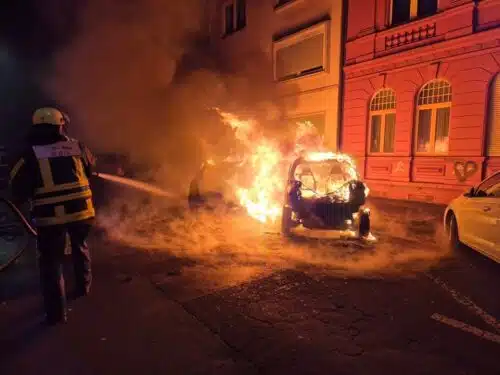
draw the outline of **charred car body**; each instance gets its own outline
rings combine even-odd
[[[203,163],[190,183],[189,189],[188,202],[190,209],[194,210],[199,208],[210,209],[216,209],[222,207],[237,208],[236,200],[227,181],[235,175],[239,166],[239,161],[225,161],[216,163],[210,160]]]
[[[284,235],[290,236],[294,227],[302,226],[307,229],[347,231],[355,232],[359,238],[367,238],[370,234],[370,211],[365,205],[368,189],[360,179],[351,159],[341,154],[327,153],[315,153],[299,157],[291,164],[288,175],[282,215],[281,228]]]
[[[366,238],[370,236],[370,211],[365,206],[368,189],[361,180],[351,159],[343,154],[327,153],[308,153],[291,160],[282,160],[282,166],[283,174],[286,179],[284,195],[282,190],[276,198],[276,202],[282,201],[281,230],[285,236],[292,236],[294,228],[301,226],[305,229],[347,231],[360,238]],[[246,173],[240,173],[245,168],[244,161],[238,160],[216,163],[209,161],[204,162],[196,175],[191,182],[188,198],[189,205],[191,209],[203,208],[214,209],[222,207],[237,209],[241,208],[234,193],[235,176],[240,179],[236,185],[241,186],[248,186],[253,180],[242,181]]]

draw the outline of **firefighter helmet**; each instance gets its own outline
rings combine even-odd
[[[49,107],[43,107],[45,108],[40,108],[35,111],[32,119],[33,125],[47,124],[52,125],[61,126],[65,125],[67,121],[65,116],[62,112],[57,109]]]

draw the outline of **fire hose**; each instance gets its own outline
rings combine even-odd
[[[20,220],[23,226],[26,230],[28,234],[35,237],[37,236],[37,232],[30,223],[29,221],[14,203],[10,200],[4,197],[0,197],[0,201],[6,204]],[[19,259],[24,252],[28,247],[28,245],[22,247],[5,263],[0,266],[0,272],[4,271],[10,266],[18,259]],[[97,172],[93,172],[92,175],[98,177],[100,176]],[[0,236],[7,231],[2,232],[2,228],[0,226]],[[3,228],[12,228],[12,226],[7,226]]]
[[[29,221],[23,214],[15,204],[6,198],[0,196],[0,201],[6,204],[20,220],[23,226],[26,230],[28,234],[37,237],[37,232],[32,226]],[[23,253],[27,249],[28,245],[22,247],[4,264],[0,265],[0,272],[5,270],[17,260]]]
[[[137,189],[145,191],[151,194],[172,198],[173,197],[177,197],[169,192],[144,182],[132,180],[128,178],[97,172],[93,172],[92,176],[111,181],[127,185]],[[4,202],[14,213],[20,220],[23,226],[29,234],[35,237],[37,236],[37,232],[32,226],[30,222],[23,214],[13,202],[4,197],[0,197],[0,202]],[[4,270],[11,265],[21,256],[28,246],[24,246],[12,257],[4,264],[0,266],[0,272]],[[2,235],[2,229],[11,228],[14,226],[5,226],[0,228],[0,235]],[[3,233],[7,232],[5,229]]]

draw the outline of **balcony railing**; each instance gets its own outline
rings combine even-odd
[[[412,30],[399,32],[390,36],[385,36],[385,48],[386,50],[399,47],[434,37],[436,34],[436,22],[423,26],[417,28]]]

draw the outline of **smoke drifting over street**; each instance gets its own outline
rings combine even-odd
[[[141,1],[91,0],[84,6],[75,37],[69,45],[57,54],[51,77],[46,83],[47,90],[71,112],[73,119],[71,134],[82,139],[98,152],[119,152],[131,156],[134,161],[145,161],[169,171],[161,176],[165,184],[179,184],[178,173],[184,176],[196,167],[202,155],[228,131],[212,108],[216,107],[244,111],[267,108],[258,115],[279,119],[279,110],[273,103],[273,91],[270,76],[261,71],[253,76],[246,72],[233,71],[219,61],[216,53],[210,49],[204,27],[204,1],[198,0],[173,1],[151,0]]]
[[[201,212],[197,214],[174,210],[164,201],[156,200],[145,206],[142,201],[129,196],[126,202],[117,203],[103,212],[99,220],[99,226],[107,232],[110,239],[126,246],[155,254],[167,253],[182,259],[191,259],[203,265],[222,271],[232,269],[238,272],[243,268],[253,268],[258,275],[262,270],[274,271],[285,268],[314,267],[329,273],[340,275],[360,277],[371,277],[385,275],[413,276],[417,273],[430,268],[449,256],[449,251],[440,244],[441,235],[440,230],[436,228],[434,233],[406,235],[405,217],[385,214],[376,210],[372,213],[376,222],[374,232],[379,238],[379,242],[373,245],[336,238],[312,238],[301,235],[291,241],[280,234],[279,222],[262,224],[244,214],[228,214],[224,212]],[[414,220],[431,220],[415,212]]]

